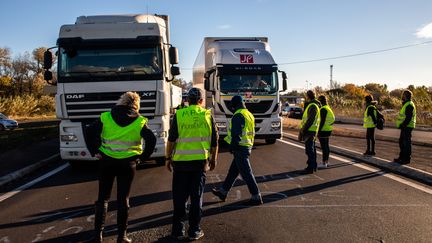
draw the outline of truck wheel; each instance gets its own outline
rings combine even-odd
[[[275,144],[276,143],[276,139],[265,139],[266,144]]]
[[[165,165],[165,157],[160,157],[155,159],[157,165],[161,166]]]
[[[5,129],[5,128],[1,123],[0,125],[0,131],[4,131]]]

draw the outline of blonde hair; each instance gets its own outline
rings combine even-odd
[[[130,91],[121,95],[121,96],[117,102],[117,105],[122,105],[127,106],[139,112],[140,106],[140,97],[136,92],[132,92]]]

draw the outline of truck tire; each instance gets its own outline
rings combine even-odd
[[[265,139],[266,144],[275,144],[276,143],[276,139]]]
[[[0,131],[4,131],[5,129],[5,128],[1,123],[0,125]]]
[[[71,161],[67,161],[69,164],[72,170],[78,170],[82,168],[83,166],[82,162],[81,161],[77,161],[73,160]]]
[[[165,157],[158,157],[160,158],[155,158],[155,161],[158,166],[162,166],[165,165]]]

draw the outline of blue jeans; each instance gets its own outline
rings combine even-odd
[[[308,136],[305,141],[305,152],[308,158],[307,163],[307,167],[311,169],[315,169],[317,167],[316,156],[317,158],[316,152],[315,141],[314,136]]]
[[[226,178],[222,187],[225,192],[229,192],[239,174],[240,174],[242,178],[246,183],[248,187],[250,194],[254,196],[260,194],[260,192],[251,168],[249,158],[250,154],[250,150],[234,150],[233,155],[234,157],[229,170]]]
[[[190,234],[200,230],[200,223],[202,215],[202,209],[203,195],[206,178],[204,171],[178,171],[174,170],[172,188],[174,209],[173,218],[172,233],[178,235],[184,233],[184,226],[183,219],[186,214],[186,209],[185,204],[190,196],[189,223],[189,228],[188,233]]]

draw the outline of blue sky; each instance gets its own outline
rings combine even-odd
[[[82,15],[140,13],[150,13],[168,14],[171,18],[171,42],[180,50],[180,66],[184,68],[181,77],[191,81],[192,73],[191,68],[200,47],[202,40],[205,36],[267,36],[276,62],[283,63],[329,57],[383,49],[432,40],[432,22],[432,0],[413,0],[409,1],[393,0],[367,0],[357,1],[335,0],[296,1],[270,0],[144,0],[84,0],[65,1],[51,0],[28,1],[20,0],[1,0],[0,17],[1,28],[0,47],[10,47],[14,55],[28,51],[40,46],[51,46],[55,45],[60,25],[74,22],[76,17]],[[305,89],[307,79],[311,86],[327,87],[329,83],[329,65],[334,64],[334,80],[343,83],[364,84],[368,82],[386,83],[390,88],[405,87],[409,84],[432,86],[432,44],[428,44],[394,51],[343,59],[310,63],[279,66],[289,75],[289,88],[294,89]],[[415,34],[420,30],[421,39]]]

